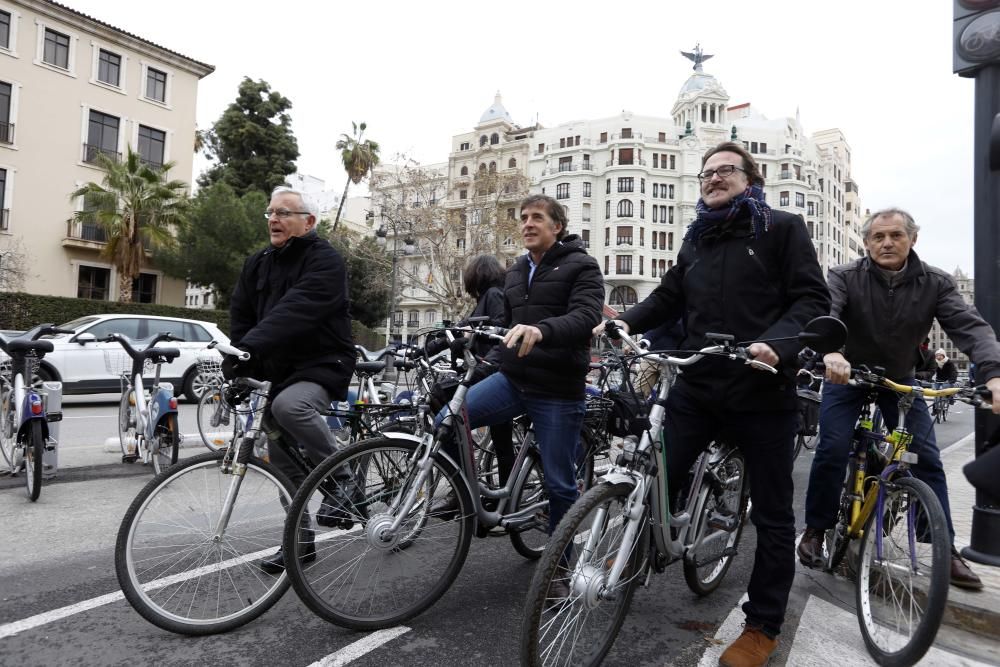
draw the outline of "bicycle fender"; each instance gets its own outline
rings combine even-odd
[[[171,407],[170,403],[173,398],[173,390],[172,385],[162,383],[153,398],[152,397],[148,421],[146,422],[145,437],[152,438],[155,428],[164,417],[169,414],[178,412],[177,407]]]
[[[612,484],[626,483],[627,484],[635,484],[636,480],[634,476],[627,472],[615,470],[611,470],[603,475],[600,480]]]
[[[44,411],[38,415],[33,415],[31,411],[32,402],[41,398],[36,392],[30,390],[25,392],[21,415],[22,419],[17,431],[17,441],[30,436],[30,427],[32,422],[40,420],[42,423],[42,431],[43,437],[47,440],[49,436],[49,426]]]

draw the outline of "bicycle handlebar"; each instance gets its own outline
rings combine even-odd
[[[221,353],[225,355],[234,356],[241,361],[245,361],[249,360],[251,356],[249,352],[219,341],[212,341],[208,346],[209,349],[216,349]]]
[[[885,388],[900,394],[914,394],[922,398],[954,397],[956,399],[977,407],[983,406],[986,401],[992,401],[992,392],[984,385],[973,387],[951,387],[939,389],[934,389],[917,384],[913,385],[900,384],[882,375],[863,368],[851,368],[851,378],[848,383],[853,386]]]

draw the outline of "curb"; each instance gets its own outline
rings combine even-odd
[[[987,588],[975,592],[963,590],[950,586],[945,613],[942,624],[968,631],[993,640],[1000,640],[1000,601],[994,591]]]

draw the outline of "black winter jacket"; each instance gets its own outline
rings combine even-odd
[[[830,314],[842,320],[849,330],[844,356],[854,365],[882,366],[890,378],[901,380],[913,377],[915,359],[912,351],[924,340],[935,318],[955,345],[976,363],[977,382],[984,382],[1000,375],[1000,345],[992,328],[982,318],[976,309],[961,297],[951,276],[937,268],[926,264],[911,250],[903,271],[892,278],[892,285],[868,256],[828,271],[828,281],[833,301]]]
[[[589,369],[589,344],[592,337],[591,330],[599,323],[604,299],[603,278],[597,261],[586,253],[584,243],[575,235],[569,235],[546,252],[536,270],[529,286],[528,279],[530,268],[527,255],[522,256],[506,273],[504,286],[505,312],[505,326],[512,327],[520,323],[537,326],[544,336],[526,357],[517,358],[517,349],[499,345],[489,354],[489,360],[499,364],[501,370],[513,384],[527,393],[553,398],[584,399],[585,376]]]
[[[664,275],[660,284],[648,297],[621,316],[632,331],[642,331],[681,316],[686,334],[680,348],[697,350],[709,344],[706,333],[732,334],[737,342],[796,336],[810,319],[828,313],[830,297],[805,225],[800,217],[774,209],[770,228],[759,240],[752,237],[749,216],[707,231],[698,242],[685,241],[680,249],[677,264]],[[726,359],[706,358],[684,369],[680,379],[698,400],[715,401],[737,412],[793,409],[796,405],[794,376],[801,344],[795,339],[769,344],[779,356],[779,375],[758,371]]]
[[[351,331],[347,275],[344,261],[327,241],[312,232],[302,237],[293,237],[281,248],[269,247],[251,256],[245,263],[231,300],[231,337],[234,344],[248,349],[261,364],[265,378],[275,383],[274,393],[293,382],[312,381],[326,388],[334,399],[345,400],[356,357]]]
[[[958,371],[956,366],[952,360],[948,358],[945,363],[936,369],[934,378],[936,382],[946,383],[950,383],[954,384],[958,378]]]

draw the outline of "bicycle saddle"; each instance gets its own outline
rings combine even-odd
[[[44,353],[52,352],[54,348],[53,342],[46,340],[37,340],[16,339],[8,341],[6,347],[7,351],[13,356],[15,353],[32,351]]]
[[[149,359],[161,363],[167,363],[180,356],[180,350],[176,348],[149,347],[143,350],[138,353],[137,358],[144,360]]]
[[[364,362],[373,362],[378,361],[387,355],[391,355],[395,353],[396,349],[391,345],[375,351],[369,351],[363,346],[359,345],[355,345],[355,349],[361,357]]]
[[[362,361],[355,364],[355,372],[359,374],[367,374],[371,375],[380,372],[385,369],[386,365],[384,361]]]

